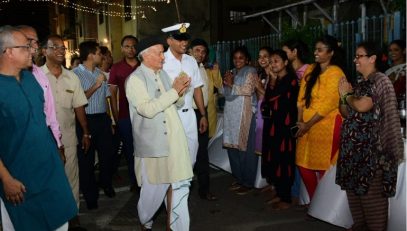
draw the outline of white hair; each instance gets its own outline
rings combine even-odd
[[[143,63],[144,57],[143,59],[143,54],[144,54],[151,48],[149,47],[139,52],[139,54],[137,56],[141,63],[142,61]]]
[[[5,25],[0,27],[0,54],[1,56],[6,48],[6,47],[14,45],[14,41],[13,34],[15,32],[19,32],[19,30],[9,25]]]

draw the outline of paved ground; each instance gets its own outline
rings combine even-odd
[[[206,230],[217,231],[294,231],[298,230],[309,231],[313,230],[318,231],[343,231],[344,229],[319,221],[307,218],[305,208],[301,207],[295,207],[282,211],[273,210],[270,206],[265,204],[267,197],[257,189],[245,196],[239,196],[228,190],[228,187],[233,180],[232,176],[228,173],[218,170],[212,170],[211,177],[211,182],[212,192],[218,196],[219,200],[214,202],[210,202],[200,199],[197,194],[197,187],[193,187],[189,199],[189,204],[191,219],[191,231],[202,231]],[[126,184],[127,179],[116,176],[115,179],[116,197],[112,199],[108,198],[101,193],[98,210],[88,211],[83,200],[81,207],[80,214],[82,225],[90,231],[139,231],[136,207],[138,198],[138,194],[129,192],[129,188]],[[153,230],[165,230],[165,212],[162,208],[157,214]],[[119,176],[125,176],[125,171],[123,166]]]

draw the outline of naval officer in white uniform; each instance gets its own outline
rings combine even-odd
[[[204,133],[208,127],[207,117],[201,88],[203,84],[198,65],[196,61],[192,56],[185,54],[187,50],[190,36],[186,31],[190,24],[188,23],[180,23],[173,26],[162,29],[162,31],[168,33],[167,42],[169,46],[168,50],[164,53],[165,59],[163,69],[170,77],[173,81],[178,76],[186,75],[191,78],[191,83],[189,88],[185,93],[185,103],[183,107],[178,109],[178,113],[180,117],[187,137],[189,150],[192,166],[194,166],[198,149],[198,136],[196,116],[192,106],[194,100],[201,114],[201,118],[199,122],[199,132]]]

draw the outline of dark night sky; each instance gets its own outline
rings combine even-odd
[[[40,39],[44,38],[46,36],[50,33],[49,24],[49,16],[48,14],[49,6],[55,6],[51,3],[46,3],[32,2],[32,3],[24,1],[23,3],[18,0],[11,0],[10,3],[0,3],[0,25],[12,25],[14,26],[23,24],[32,26],[36,29]]]

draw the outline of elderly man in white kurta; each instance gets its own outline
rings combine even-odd
[[[138,69],[131,74],[126,84],[126,95],[129,102],[131,122],[133,127],[135,166],[137,181],[141,188],[140,197],[137,208],[142,230],[151,229],[153,216],[165,199],[169,218],[168,224],[172,230],[182,231],[189,230],[189,216],[188,207],[189,183],[193,175],[189,157],[187,141],[183,127],[177,113],[177,106],[182,106],[183,100],[182,96],[190,84],[190,78],[183,76],[175,79],[173,83],[166,73],[161,70],[164,59],[163,46],[158,39],[153,37],[141,40],[137,46],[138,55],[142,63]]]
[[[191,84],[185,95],[185,102],[184,106],[178,109],[178,113],[183,125],[188,141],[188,145],[192,166],[194,166],[198,149],[198,136],[196,116],[193,107],[193,102],[195,99],[195,103],[201,115],[201,118],[199,122],[199,132],[204,133],[207,129],[208,125],[206,112],[203,98],[202,89],[203,83],[197,63],[193,57],[186,54],[188,46],[188,40],[190,39],[190,35],[185,31],[189,27],[189,23],[181,23],[173,26],[162,29],[163,32],[167,32],[168,34],[167,42],[169,46],[168,50],[165,53],[165,62],[163,68],[163,70],[167,72],[171,79],[173,80],[180,75],[185,75],[191,78]]]

